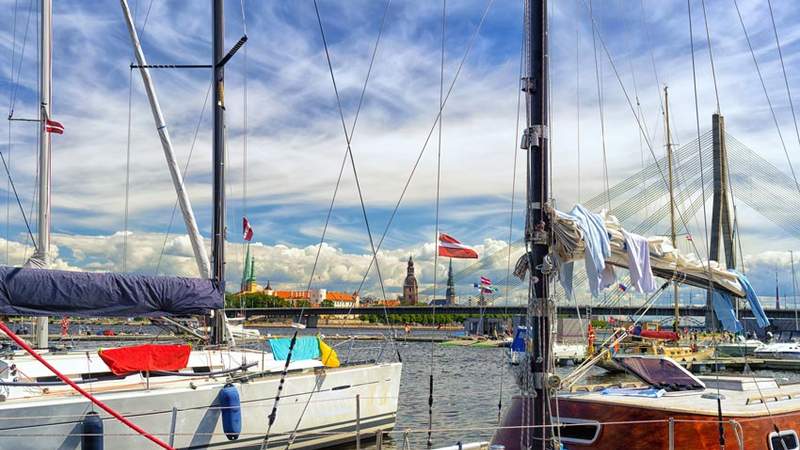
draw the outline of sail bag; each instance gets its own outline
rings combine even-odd
[[[0,266],[0,315],[46,316],[125,317],[188,315],[207,315],[211,310],[223,308],[223,293],[218,283],[208,279],[173,277],[160,277],[114,273],[98,273]]]

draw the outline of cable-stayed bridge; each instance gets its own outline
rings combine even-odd
[[[760,214],[764,219],[778,226],[790,236],[800,238],[800,195],[793,179],[728,133],[722,131],[727,154],[728,188],[735,212],[739,202]],[[715,169],[714,152],[714,130],[710,130],[696,139],[673,150],[674,195],[676,208],[676,227],[678,235],[678,247],[685,253],[694,253],[699,259],[707,259],[708,245],[704,230],[703,210],[705,205],[710,214],[711,208],[707,205],[713,197]],[[585,202],[584,207],[596,211],[607,207],[626,229],[642,235],[669,235],[669,191],[666,177],[667,160],[666,155]],[[514,277],[507,278],[508,248],[484,256],[479,261],[453,274],[457,284],[471,284],[482,274],[495,280],[494,285],[500,289],[497,296],[504,304],[527,299],[527,284]],[[590,300],[582,264],[577,264],[574,279],[575,290],[580,305],[592,303],[595,308],[641,303],[645,296],[635,296],[617,289],[608,289],[600,299]],[[511,244],[511,266],[524,251],[524,242],[519,240]],[[557,289],[556,302],[560,305],[574,305],[575,300],[565,298],[561,289]],[[629,286],[627,272],[617,270],[620,282]],[[421,296],[432,295],[432,286],[420,291]],[[681,296],[681,303],[688,303],[687,299]],[[506,299],[506,287],[510,293]]]

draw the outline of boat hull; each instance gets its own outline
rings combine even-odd
[[[359,396],[359,431],[365,439],[377,431],[393,429],[397,409],[401,370],[401,363],[390,363],[304,371],[288,375],[282,392],[275,423],[272,429],[269,448],[286,448],[290,434],[297,429],[292,449],[317,448],[355,440],[357,427],[356,396]],[[280,379],[280,375],[271,375],[235,385],[241,398],[242,430],[237,440],[228,440],[223,432],[218,391],[226,384],[224,378],[203,383],[196,380],[179,381],[174,388],[97,393],[97,397],[144,429],[166,442],[173,440],[175,448],[259,448],[267,431],[268,415],[272,408]],[[104,426],[104,442],[107,449],[150,448],[152,444],[102,411],[95,408],[82,396],[62,396],[25,401],[17,400],[0,403],[0,449],[39,449],[44,448],[77,449],[81,446],[82,419],[87,412],[94,410],[100,412]]]
[[[644,407],[625,407],[560,398],[558,402],[559,415],[563,421],[572,424],[561,428],[563,444],[570,449],[616,450],[623,448],[627,450],[690,449],[695,450],[720,449],[719,423],[716,416],[672,412]],[[762,450],[768,448],[768,436],[774,430],[773,424],[781,429],[796,429],[799,415],[791,413],[742,418],[723,415],[724,438],[728,448],[742,448],[746,450]],[[506,450],[526,449],[530,437],[525,428],[519,427],[526,422],[521,419],[528,416],[532,404],[531,397],[515,396],[505,414],[500,427],[492,439],[492,443],[505,445]],[[670,447],[670,421],[672,417],[673,425],[674,446]],[[585,427],[580,433],[577,427]],[[573,439],[565,438],[569,434]]]

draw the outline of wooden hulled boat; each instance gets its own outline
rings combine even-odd
[[[680,449],[721,449],[721,436],[727,448],[750,450],[798,449],[797,430],[800,419],[800,384],[779,386],[772,378],[736,377],[695,377],[672,360],[661,357],[623,357],[619,362],[645,382],[639,389],[608,389],[596,388],[581,392],[580,388],[556,396],[551,403],[554,411],[558,411],[558,431],[554,433],[568,449]],[[511,448],[528,448],[530,424],[524,417],[531,407],[531,397],[518,396],[513,398],[509,411],[491,442]]]

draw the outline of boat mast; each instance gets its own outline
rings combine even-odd
[[[545,257],[549,250],[549,226],[544,208],[549,198],[548,143],[548,41],[547,0],[525,0],[525,75],[521,83],[526,99],[526,124],[521,147],[527,150],[527,205],[525,237],[530,273],[529,281],[528,312],[531,322],[533,343],[530,356],[530,367],[533,385],[532,414],[532,442],[542,443],[542,448],[550,448],[549,441],[550,432],[547,426],[550,422],[549,375],[548,371],[551,366],[551,349],[550,318],[552,306],[549,295],[549,270],[544,269]]]
[[[212,60],[213,70],[213,179],[213,213],[212,236],[212,279],[218,283],[223,296],[225,291],[225,266],[224,253],[225,231],[225,190],[224,177],[225,173],[224,124],[224,67],[222,63],[224,56],[224,0],[212,0],[213,44]],[[212,343],[219,345],[224,343],[224,311],[215,311],[212,329]]]
[[[50,115],[52,95],[51,89],[52,69],[52,5],[51,0],[41,0],[40,49],[40,97],[39,120],[39,187],[36,252],[25,265],[29,267],[45,268],[49,266],[49,257],[51,218],[51,137],[47,130],[47,121]],[[34,341],[35,347],[40,349],[48,347],[48,329],[49,321],[48,317],[36,317],[34,331]]]
[[[668,173],[670,212],[670,224],[671,242],[673,247],[677,248],[675,217],[675,206],[673,174],[673,158],[669,114],[668,87],[664,86],[665,119],[666,147],[668,169]],[[673,282],[674,318],[673,331],[677,332],[679,327],[680,320],[679,299],[679,286],[677,282]]]

